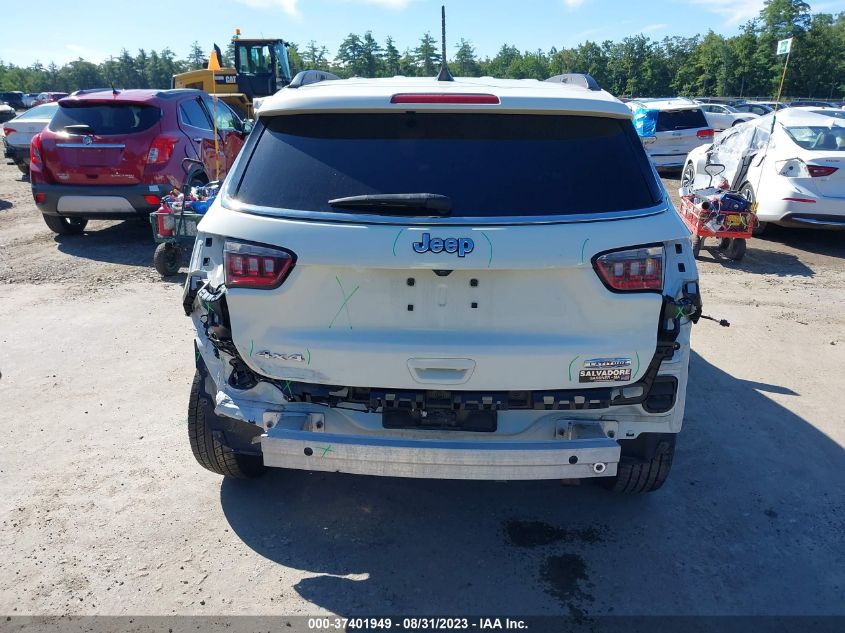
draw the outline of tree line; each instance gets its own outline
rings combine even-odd
[[[449,62],[453,75],[544,79],[560,73],[583,72],[593,75],[603,88],[618,96],[772,96],[777,92],[785,58],[775,56],[776,41],[793,36],[793,52],[783,94],[788,96],[840,99],[845,95],[845,14],[814,13],[804,0],[767,0],[758,18],[747,22],[736,36],[727,37],[711,31],[702,36],[672,37],[655,40],[641,34],[614,41],[587,41],[572,48],[526,51],[505,43],[493,57],[478,55],[470,39],[459,39]],[[124,49],[120,55],[98,64],[79,59],[59,67],[55,64],[21,67],[0,62],[0,89],[29,92],[64,91],[113,85],[122,88],[168,88],[173,74],[203,67],[209,54],[195,41],[186,59],[178,59],[171,49],[140,51],[134,56]],[[436,76],[440,63],[439,41],[426,32],[415,46],[400,50],[391,36],[381,43],[368,31],[362,35],[351,33],[341,43],[334,56],[327,47],[312,41],[302,46],[291,44],[289,51],[292,70],[323,69],[343,77]],[[223,65],[232,65],[232,44],[225,49]]]

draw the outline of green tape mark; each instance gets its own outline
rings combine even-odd
[[[590,238],[586,238],[582,245],[581,249],[581,253],[580,262],[582,265],[584,262],[584,258],[585,248],[587,244],[590,240]]]
[[[331,445],[322,449],[323,451],[322,456],[320,457],[325,457],[327,453],[332,452],[333,452],[332,449]]]
[[[480,231],[480,233],[484,236],[487,241],[489,245],[490,251],[488,261],[488,268],[490,268],[492,263],[493,255],[493,246],[492,242],[485,232],[484,231]]]
[[[396,256],[396,247],[399,238],[405,230],[405,228],[402,228],[397,234],[395,239],[394,239],[392,251],[393,252],[393,256]]]
[[[287,380],[284,381],[283,392],[283,394],[286,389],[289,396],[293,397],[293,395],[291,385],[291,381]]]
[[[307,365],[310,365],[311,361],[311,354],[310,349],[306,348],[307,356]]]
[[[568,372],[570,382],[572,379],[572,367],[574,363],[579,357],[580,356],[575,356],[577,357],[573,358],[569,365]]]
[[[635,352],[636,356],[637,365],[632,380],[636,379],[637,376],[639,372],[640,366],[640,358],[638,352]]]
[[[197,349],[195,350],[196,358],[195,360],[198,362],[200,359],[201,355],[199,350]]]
[[[345,310],[350,331],[353,328],[350,311],[348,305],[349,301],[360,288],[360,286],[356,286],[348,296],[340,280],[336,275],[336,280],[340,288],[344,298],[343,302],[337,311],[334,317],[330,322],[329,329],[331,329],[336,321],[341,312]]]
[[[251,357],[253,356],[254,346],[254,340],[251,340],[251,344],[249,353],[249,357]]]

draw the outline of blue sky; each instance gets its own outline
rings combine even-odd
[[[302,45],[313,39],[328,47],[332,56],[346,33],[372,31],[379,41],[391,34],[401,50],[415,47],[420,35],[427,30],[439,34],[439,0],[97,0],[41,0],[37,2],[16,2],[13,10],[4,12],[0,60],[26,66],[36,61],[63,63],[79,57],[98,62],[126,48],[134,53],[140,48],[159,50],[167,45],[182,58],[193,39],[209,50],[214,42],[224,46],[237,26],[245,36],[281,37]],[[758,14],[764,0],[512,0],[446,0],[450,54],[461,37],[471,40],[481,55],[493,55],[505,41],[523,50],[571,46],[589,39],[599,41],[643,33],[658,40],[668,35],[690,35],[711,30],[727,35],[735,34],[743,23]],[[813,12],[845,12],[845,0],[809,1]]]

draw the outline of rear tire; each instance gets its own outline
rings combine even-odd
[[[181,262],[181,252],[179,248],[169,243],[161,243],[156,248],[154,254],[153,263],[156,270],[162,277],[166,277],[174,275],[178,273]]]
[[[28,174],[29,172],[29,165],[26,163],[22,161],[16,161],[15,163],[19,170],[24,174]]]
[[[196,370],[191,389],[188,410],[188,433],[191,449],[197,462],[209,471],[228,477],[240,479],[251,479],[262,475],[266,469],[260,457],[235,453],[232,449],[219,442],[214,436],[208,425],[208,421],[214,416],[211,400],[204,387],[204,379],[200,372]]]
[[[686,164],[682,173],[681,180],[681,187],[686,188],[691,187],[694,181],[695,177],[695,169],[692,162]]]
[[[74,218],[64,217],[42,214],[44,220],[48,227],[55,233],[61,235],[72,235],[81,234],[87,225],[88,220],[84,218]]]
[[[734,261],[741,261],[744,257],[747,247],[746,239],[735,238],[730,240],[730,242],[725,250],[725,255],[730,259]]]
[[[695,259],[698,259],[702,248],[704,243],[704,238],[700,237],[694,237],[692,245],[693,253]]]
[[[613,492],[624,494],[637,494],[655,491],[662,487],[668,477],[672,465],[675,448],[675,435],[660,441],[655,451],[653,458],[646,460],[636,457],[623,455],[618,466],[616,476],[602,479],[600,483]]]

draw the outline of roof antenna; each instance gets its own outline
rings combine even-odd
[[[446,81],[448,82],[455,81],[449,70],[447,64],[446,41],[446,28],[445,5],[441,5],[442,23],[442,30],[441,34],[442,46],[442,52],[441,67],[436,81]]]

